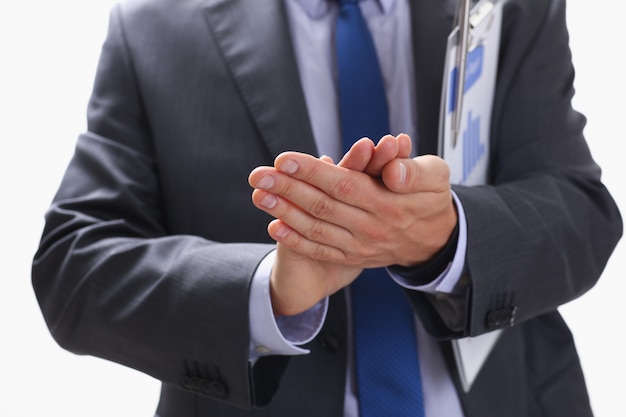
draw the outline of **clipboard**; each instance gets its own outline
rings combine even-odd
[[[459,44],[464,39],[460,35],[460,25],[456,26],[448,37],[441,101],[438,144],[440,156],[450,164],[451,174],[450,180],[452,184],[473,185],[485,184],[487,178],[491,113],[495,89],[502,18],[502,0],[481,0],[468,12],[466,26],[467,34],[466,53],[459,53]],[[469,3],[469,0],[458,0],[462,3]],[[458,79],[459,74],[465,75],[462,79]],[[461,89],[456,88],[460,83]],[[458,125],[454,126],[457,119]]]
[[[448,38],[441,102],[439,132],[439,155],[450,165],[450,180],[452,184],[471,185],[486,184],[489,165],[489,144],[491,117],[497,70],[502,20],[502,0],[481,0],[469,10],[471,0],[460,0],[457,12],[457,23]],[[468,392],[501,334],[502,330],[497,330],[475,337],[459,339],[452,342],[455,359],[463,389]]]

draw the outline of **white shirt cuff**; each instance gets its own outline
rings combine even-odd
[[[270,276],[275,257],[275,251],[271,251],[261,262],[252,280],[249,305],[250,339],[250,360],[263,356],[274,355],[301,355],[309,353],[309,350],[298,347],[311,341],[320,331],[325,320],[328,308],[328,298],[321,301],[310,309],[300,314],[293,316],[274,317],[270,295]]]

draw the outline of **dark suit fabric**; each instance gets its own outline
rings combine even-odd
[[[316,153],[289,34],[282,0],[140,0],[126,2],[113,9],[88,110],[88,132],[79,137],[72,161],[47,216],[45,229],[33,266],[33,284],[49,328],[60,345],[73,352],[101,357],[139,370],[163,381],[160,417],[223,416],[257,416],[340,417],[343,407],[346,361],[346,312],[343,292],[332,296],[327,321],[319,336],[307,346],[313,353],[299,358],[268,357],[249,367],[248,297],[250,281],[260,261],[273,247],[265,230],[270,218],[252,206],[247,175],[257,165],[271,165],[274,157],[285,149]],[[496,328],[506,329],[470,393],[460,395],[467,417],[504,416],[590,417],[591,411],[571,334],[555,309],[593,287],[623,230],[617,207],[600,181],[600,170],[592,160],[583,137],[584,118],[570,108],[573,78],[563,0],[509,0],[505,5],[500,61],[492,124],[490,186],[454,187],[468,217],[467,273],[471,281],[464,310],[455,317],[460,326],[450,326],[441,314],[445,301],[418,293],[409,295],[423,324],[449,354],[451,338],[478,335]],[[420,0],[412,1],[420,153],[435,153],[444,46],[452,23],[454,1]]]

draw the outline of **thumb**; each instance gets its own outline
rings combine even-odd
[[[399,158],[389,162],[384,168],[382,172],[382,178],[383,182],[388,189],[397,193],[436,192],[446,191],[450,188],[449,178],[450,174],[449,166],[441,158],[431,155],[425,155],[410,159],[403,159]]]

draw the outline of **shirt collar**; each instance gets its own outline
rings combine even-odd
[[[311,18],[316,19],[320,18],[326,15],[330,11],[331,4],[335,0],[292,0],[300,4],[301,6],[307,13]],[[393,7],[396,1],[397,0],[368,0],[375,2],[378,6],[383,14],[388,13]]]

